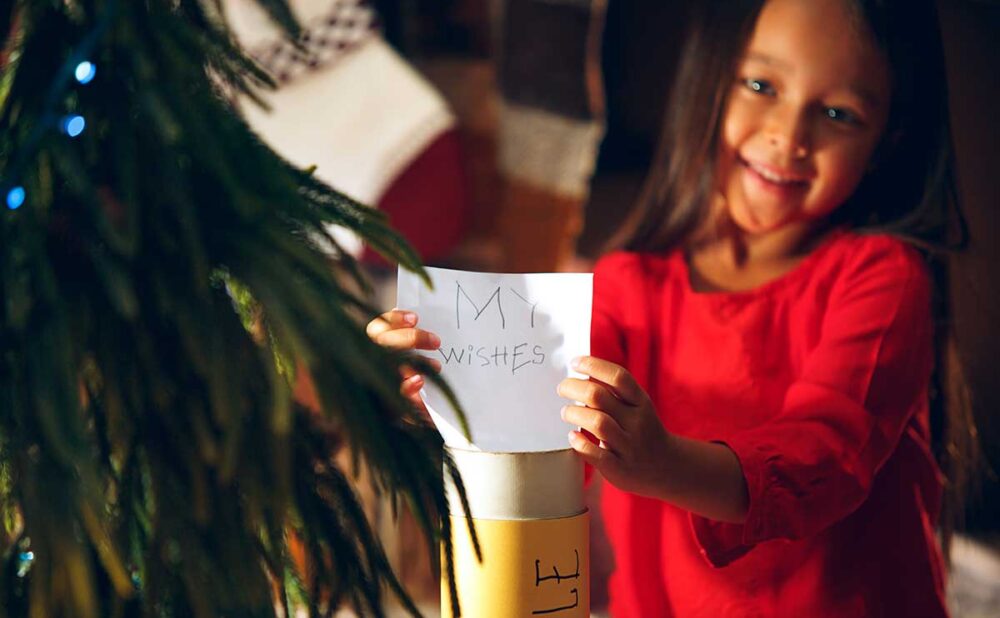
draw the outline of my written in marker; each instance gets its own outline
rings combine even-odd
[[[455,309],[456,329],[462,329],[461,311],[463,298],[475,310],[473,321],[477,321],[491,305],[495,304],[500,323],[501,329],[506,329],[506,317],[504,313],[501,295],[502,287],[498,286],[489,296],[481,307],[472,299],[460,283],[455,281]],[[533,303],[509,287],[508,291],[530,308],[530,327],[535,328],[535,314],[538,303]]]
[[[479,346],[472,345],[443,347],[438,350],[446,365],[455,364],[482,367],[509,367],[512,374],[529,365],[542,365],[545,361],[545,353],[540,345],[534,345],[528,352],[528,341],[511,345]],[[463,307],[467,312],[470,307],[473,312],[472,321],[477,323],[490,306],[495,306],[495,312],[501,329],[507,329],[507,317],[504,312],[503,287],[498,285],[485,299],[481,299],[482,305],[478,304],[457,280],[455,286],[455,312],[456,328],[461,330]],[[508,292],[516,297],[515,306],[527,309],[530,328],[534,329],[537,303],[533,303],[511,288],[507,288]]]

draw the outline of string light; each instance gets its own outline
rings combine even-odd
[[[23,204],[25,200],[25,191],[23,187],[19,186],[15,186],[8,191],[6,198],[6,202],[8,209],[15,210]]]
[[[96,65],[95,65],[89,61],[81,61],[76,67],[74,71],[74,76],[79,83],[85,85],[89,83],[94,77],[96,73]]]
[[[82,133],[86,124],[85,119],[79,115],[71,115],[63,118],[61,125],[62,131],[70,137],[76,137]]]
[[[30,569],[35,557],[34,553],[30,551],[19,552],[18,561],[19,562],[16,574],[20,578],[24,578]]]
[[[44,121],[36,123],[11,164],[4,170],[6,178],[19,178],[23,169],[36,150],[46,131],[51,129],[52,125],[47,119],[58,117],[55,110],[70,79],[74,79],[81,85],[89,84],[95,78],[97,66],[89,60],[77,60],[91,54],[96,44],[112,22],[117,10],[117,0],[109,0],[95,27],[82,40],[75,51],[61,68],[49,89],[45,107],[39,115]],[[84,118],[76,113],[62,117],[58,125],[62,132],[72,138],[79,136],[85,130],[86,122]],[[15,186],[6,192],[6,205],[9,210],[16,210],[24,203],[26,195],[23,187]]]

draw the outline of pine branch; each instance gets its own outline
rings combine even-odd
[[[359,268],[324,231],[329,221],[351,228],[381,253],[426,277],[416,255],[380,214],[343,196],[271,152],[234,110],[228,93],[253,94],[271,82],[236,46],[216,0],[17,2],[13,50],[0,105],[0,191],[23,187],[24,204],[0,217],[0,616],[271,616],[297,598],[316,616],[348,601],[364,614],[383,615],[383,595],[390,592],[417,615],[368,524],[346,477],[363,465],[389,501],[408,503],[429,542],[444,539],[448,571],[453,570],[443,471],[458,477],[438,438],[398,392],[399,369],[420,359],[379,348],[364,335],[363,320],[373,313]],[[289,382],[299,361],[314,379],[322,409],[317,416],[293,404]],[[267,13],[294,39],[298,26],[283,0],[260,0]],[[349,442],[355,470],[342,471],[330,462],[333,449]],[[292,533],[301,538],[308,571],[301,574],[287,547]],[[58,127],[68,113],[86,119],[84,132],[72,138]],[[98,71],[86,85],[72,79],[76,61],[93,61]],[[332,261],[316,245],[325,236],[336,254]]]

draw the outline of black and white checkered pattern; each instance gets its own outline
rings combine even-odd
[[[324,16],[316,18],[305,24],[298,42],[300,48],[285,38],[253,47],[250,53],[254,60],[277,81],[281,84],[289,82],[309,71],[328,66],[348,54],[355,48],[379,31],[378,18],[369,0],[330,0],[332,6]]]

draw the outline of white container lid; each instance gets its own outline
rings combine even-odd
[[[462,477],[473,519],[523,520],[528,519],[545,519],[575,516],[585,511],[583,486],[584,476],[584,464],[572,449],[517,453],[505,453],[465,450],[447,447]],[[446,474],[449,508],[451,515],[464,516],[457,491]]]

